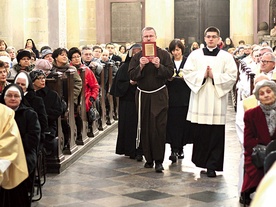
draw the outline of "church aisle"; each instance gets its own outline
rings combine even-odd
[[[209,178],[204,174],[199,172],[203,169],[195,167],[191,160],[192,144],[188,145],[184,147],[185,158],[172,165],[169,159],[170,151],[170,146],[166,144],[166,150],[163,173],[156,173],[154,169],[147,169],[143,167],[145,161],[139,162],[132,160],[127,157],[114,154],[116,142],[117,130],[113,131],[93,147],[79,159],[63,172],[57,175],[48,175],[46,184],[43,187],[43,198],[38,202],[33,203],[32,207],[121,207],[125,206],[132,207],[177,207],[181,206],[204,207],[239,207],[237,186],[238,180],[238,168],[241,150],[239,143],[236,136],[235,123],[235,113],[233,108],[230,104],[228,108],[226,131],[226,144],[225,149],[224,172],[217,172],[217,178]]]

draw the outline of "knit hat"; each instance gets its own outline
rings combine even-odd
[[[29,73],[29,75],[33,83],[39,76],[44,75],[42,76],[46,77],[45,73],[41,70],[33,70],[33,71]]]
[[[35,63],[34,71],[35,70],[43,70],[44,72],[48,72],[50,69],[51,71],[52,65],[48,60],[42,59],[38,59]]]
[[[23,50],[19,52],[16,57],[18,64],[22,58],[25,57],[29,57],[31,60],[31,53],[27,50]]]
[[[267,86],[270,88],[271,88],[271,89],[274,93],[276,96],[276,83],[274,81],[266,80],[262,80],[260,81],[256,84],[253,92],[257,100],[259,100],[259,92],[260,88]]]
[[[44,59],[45,56],[49,54],[52,54],[53,53],[51,49],[44,49],[41,53],[41,59]]]
[[[72,47],[68,52],[68,59],[71,60],[72,60],[72,58],[73,54],[78,53],[81,57],[81,51],[76,47]]]

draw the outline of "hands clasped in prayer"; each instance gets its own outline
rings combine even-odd
[[[205,71],[204,78],[206,78],[211,77],[209,78],[213,79],[213,75],[212,68],[209,66],[207,66],[206,73]]]

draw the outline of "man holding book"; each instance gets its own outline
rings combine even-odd
[[[156,38],[157,38],[155,29],[151,27],[145,27],[142,31],[142,51],[136,54],[131,60],[129,67],[129,71],[130,79],[137,82],[136,101],[138,108],[138,118],[137,137],[136,148],[141,144],[146,161],[144,168],[153,168],[154,163],[156,172],[162,172],[164,169],[162,165],[164,159],[166,138],[166,128],[168,104],[168,92],[165,84],[167,80],[173,76],[174,70],[174,66],[172,61],[168,52],[156,46]]]

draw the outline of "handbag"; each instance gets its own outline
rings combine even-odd
[[[93,102],[92,105],[89,111],[88,112],[88,121],[91,122],[98,120],[100,117],[100,115]]]
[[[257,144],[254,148],[253,146],[253,151],[251,156],[252,160],[252,163],[258,168],[263,168],[264,166],[264,162],[266,155],[266,148],[267,146],[259,144]]]

